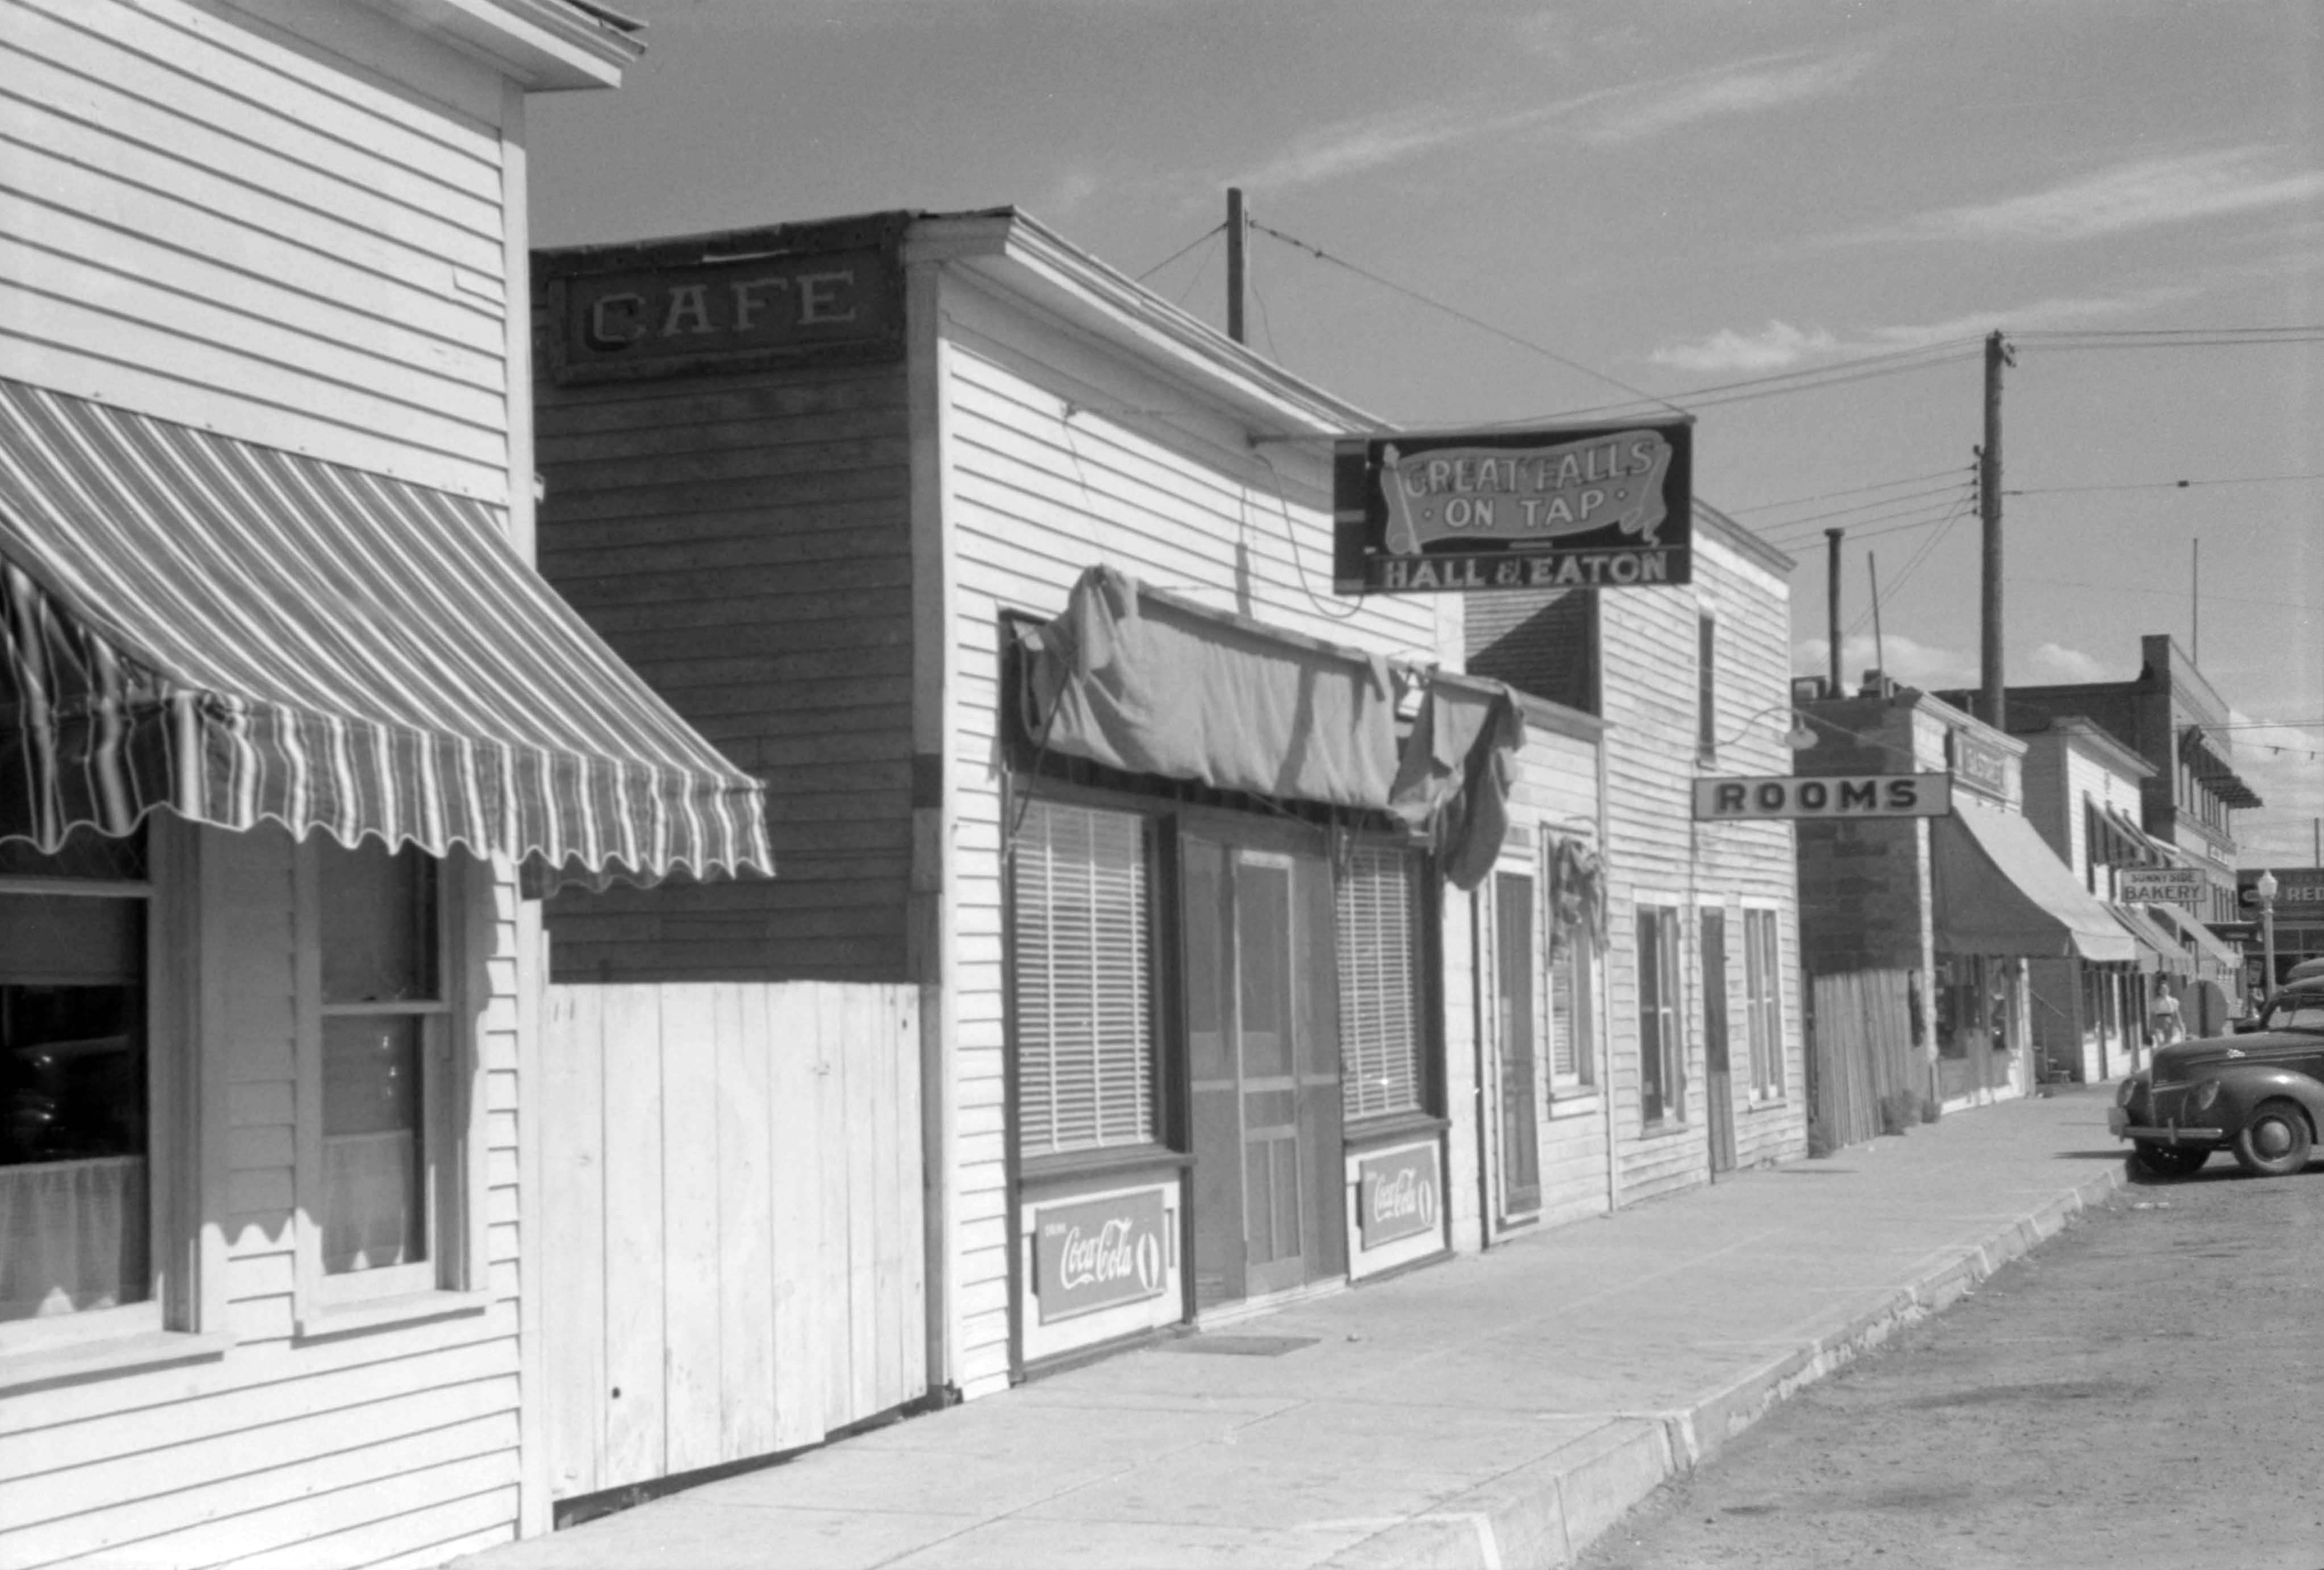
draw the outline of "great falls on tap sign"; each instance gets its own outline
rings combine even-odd
[[[1545,429],[1352,439],[1338,444],[1334,466],[1335,587],[1342,594],[1678,586],[1691,582],[1692,421],[1682,418]]]

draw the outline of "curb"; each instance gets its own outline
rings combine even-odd
[[[1657,1489],[1687,1474],[1780,1403],[1888,1341],[1895,1334],[1951,1306],[1999,1270],[2061,1230],[2071,1217],[2124,1187],[2126,1176],[2117,1164],[2021,1215],[1834,1328],[1753,1370],[1684,1410],[1618,1418],[1550,1455],[1342,1550],[1326,1562],[1330,1570],[1505,1570],[1508,1565],[1570,1565],[1578,1555]]]

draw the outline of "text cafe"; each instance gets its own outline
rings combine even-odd
[[[1348,439],[1337,445],[1334,467],[1335,588],[1342,595],[1684,585],[1692,581],[1692,423],[1681,419],[1541,430]]]

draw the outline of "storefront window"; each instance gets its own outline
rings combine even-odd
[[[1336,892],[1342,1054],[1342,1116],[1349,1121],[1424,1110],[1420,969],[1416,954],[1416,882],[1411,857],[1402,850],[1359,845],[1350,855]]]
[[[1019,1150],[1028,1158],[1145,1143],[1157,1140],[1150,850],[1146,819],[1134,815],[1034,800],[1028,804],[1011,848],[1013,998]]]
[[[146,1301],[151,1296],[145,929],[149,900],[141,839],[112,840],[82,834],[54,856],[39,855],[20,844],[0,850],[0,1322],[70,1314]]]

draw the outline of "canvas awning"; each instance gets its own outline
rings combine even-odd
[[[1980,806],[1956,792],[1952,814],[1931,819],[1935,876],[1935,920],[1938,947],[1948,952],[2032,957],[2079,957],[2093,963],[2134,963],[2137,953],[2131,937],[2103,903],[2089,893],[2023,816]]]
[[[1096,567],[1082,574],[1059,617],[1023,632],[1025,721],[1038,747],[1115,769],[1276,799],[1373,809],[1388,808],[1397,764],[1393,682],[1383,659],[1290,636],[1149,586],[1111,568]]]
[[[275,819],[300,836],[319,829],[349,846],[370,834],[442,855],[456,845],[523,864],[533,882],[771,873],[761,785],[727,762],[623,664],[508,546],[498,510],[467,498],[0,379],[0,554],[6,723],[0,725],[0,836],[54,850],[76,825],[124,834],[156,808],[230,830]]]
[[[2193,975],[2196,965],[2181,944],[2171,934],[2158,927],[2135,905],[2111,904],[2108,909],[2130,933],[2139,950],[2138,966],[2141,971],[2185,977]]]
[[[2104,809],[2104,815],[2126,841],[2143,854],[2151,866],[2164,867],[2184,865],[2184,856],[2174,848],[2154,838],[2123,808],[2108,805]]]
[[[2146,912],[2184,937],[2193,947],[2200,964],[2207,965],[2216,978],[2226,978],[2239,974],[2244,965],[2240,954],[2209,930],[2205,924],[2179,906],[2166,903],[2153,903],[2144,906]]]
[[[1487,679],[1437,673],[1429,677],[1422,708],[1405,743],[1390,808],[1431,838],[1445,881],[1461,889],[1472,890],[1481,882],[1499,855],[1508,824],[1507,802],[1517,775],[1517,753],[1525,743],[1524,721],[1509,688]]]

